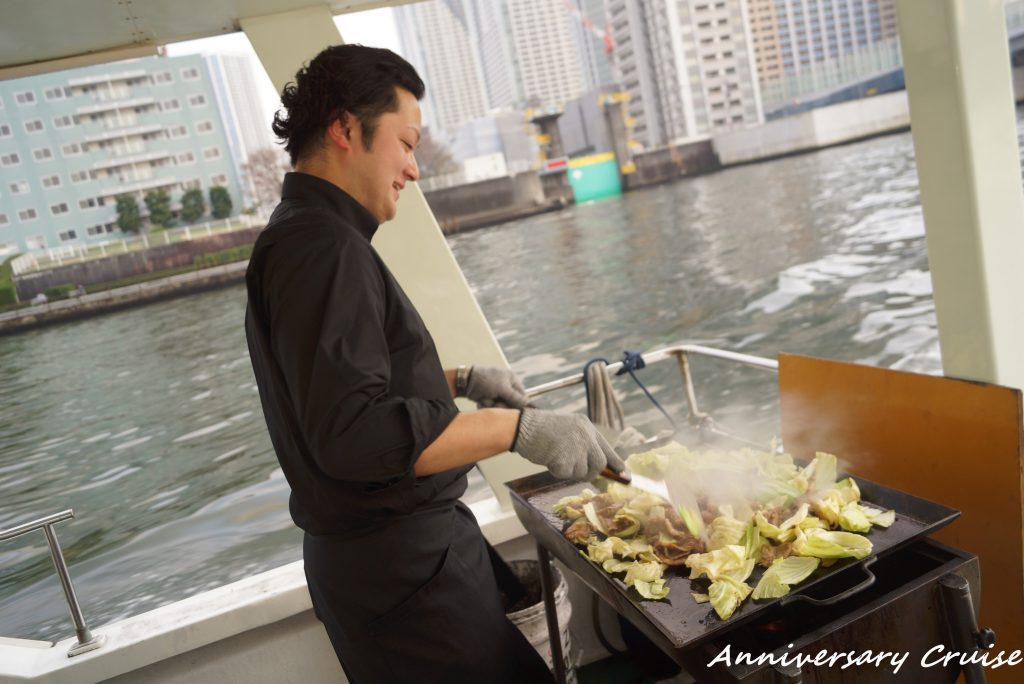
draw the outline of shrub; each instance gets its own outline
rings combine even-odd
[[[196,269],[209,268],[234,262],[246,260],[251,256],[253,245],[244,245],[219,251],[195,256],[193,262]]]
[[[16,290],[13,280],[13,273],[10,262],[19,255],[13,255],[0,264],[0,306],[4,306],[18,303]]]
[[[75,289],[75,285],[68,283],[50,287],[45,289],[44,293],[49,300],[52,301],[67,298],[70,292]]]

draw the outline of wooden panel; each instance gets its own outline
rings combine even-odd
[[[981,565],[980,625],[997,630],[997,650],[1024,649],[1024,532],[1022,528],[1022,466],[1024,435],[1021,391],[1010,388],[800,356],[779,355],[779,376],[782,432],[786,449],[796,457],[812,457],[815,451],[828,451],[840,457],[840,468],[857,475],[960,510],[963,516],[933,537],[978,555]],[[1020,681],[1019,668],[988,669],[989,681]]]

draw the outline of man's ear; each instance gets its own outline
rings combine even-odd
[[[330,123],[327,129],[326,135],[328,140],[335,146],[343,150],[351,150],[353,142],[353,128],[358,122],[352,115],[347,112]]]

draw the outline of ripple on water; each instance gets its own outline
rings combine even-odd
[[[81,441],[82,444],[91,444],[96,442],[107,438],[111,436],[111,432],[103,432],[98,434],[82,440]]]
[[[191,440],[223,430],[232,424],[228,421],[222,421],[205,427],[178,437],[173,440],[174,443],[178,443]]]
[[[154,437],[150,434],[149,436],[145,436],[120,444],[113,447],[112,451],[119,451],[133,447],[148,442]]]

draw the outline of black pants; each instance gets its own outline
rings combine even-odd
[[[305,571],[314,609],[322,622],[351,684],[443,684],[544,684],[554,681],[543,660],[504,614],[485,540],[473,516],[465,506],[460,504],[401,519],[385,531],[366,538],[341,540],[327,536],[304,536]]]

